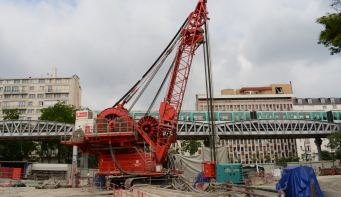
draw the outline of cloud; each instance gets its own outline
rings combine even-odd
[[[135,0],[121,1],[30,1],[0,1],[0,54],[1,78],[38,77],[42,74],[50,73],[53,67],[57,67],[59,76],[71,76],[76,73],[80,78],[83,91],[82,105],[99,111],[111,106],[135,84],[163,51],[185,19],[194,8],[196,0],[185,1],[181,0],[165,1],[152,0],[142,1]],[[324,27],[315,23],[315,19],[332,11],[327,2],[322,0],[279,0],[239,1],[213,0],[208,2],[210,26],[211,51],[215,94],[220,94],[220,89],[239,88],[241,84],[251,86],[261,86],[273,83],[288,83],[292,81],[295,95],[302,97],[341,97],[338,90],[337,75],[341,71],[339,57],[330,56],[328,50],[317,43],[318,34]],[[194,58],[183,109],[194,109],[195,94],[205,93],[204,71],[202,49],[199,48]],[[137,105],[134,109],[147,110],[175,54],[172,54]],[[158,108],[167,88],[165,87],[153,109]]]

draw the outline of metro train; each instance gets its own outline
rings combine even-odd
[[[341,123],[341,111],[327,111],[329,112],[321,111],[312,111],[308,112],[304,111],[255,111],[251,112],[249,111],[243,112],[237,111],[239,112],[231,111],[221,111],[219,112],[214,112],[214,117],[215,121],[237,121],[255,119],[299,119],[310,120],[325,121],[337,123]],[[200,111],[191,111],[187,112],[185,111],[180,113],[179,120],[190,121],[208,121],[208,113]],[[136,120],[140,119],[147,114],[144,112],[131,112],[132,117]],[[159,112],[150,112],[149,115],[154,117],[159,118]]]

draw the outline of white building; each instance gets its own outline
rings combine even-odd
[[[296,111],[326,111],[324,112],[331,111],[340,111],[341,109],[341,98],[336,98],[333,97],[329,98],[297,98],[293,99],[293,110]],[[318,161],[318,156],[317,147],[315,143],[315,139],[311,138],[306,138],[308,139],[298,139],[296,140],[298,155],[303,160],[314,161]],[[321,150],[323,151],[326,150],[334,154],[336,150],[333,150],[327,147],[329,140],[325,138],[322,138]],[[340,117],[337,118],[340,119]]]
[[[4,116],[6,116],[5,111],[11,109],[19,109],[21,114],[19,119],[26,120],[38,120],[41,114],[40,109],[52,106],[59,101],[65,102],[67,104],[71,104],[79,108],[81,105],[82,90],[80,86],[80,79],[76,74],[71,77],[57,77],[57,68],[53,68],[52,75],[47,74],[47,77],[33,78],[30,77],[26,78],[18,78],[0,79],[0,120],[3,120]]]

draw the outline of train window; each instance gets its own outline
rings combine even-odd
[[[299,113],[300,119],[311,119],[310,114],[311,113]]]
[[[269,119],[273,119],[273,114],[271,113],[269,113]]]
[[[196,121],[205,121],[206,119],[206,114],[202,113],[193,113],[193,120]]]
[[[231,121],[232,119],[232,113],[220,113],[220,121]]]
[[[181,120],[190,121],[190,113],[181,113]]]
[[[214,114],[214,121],[218,121],[218,113],[216,111]]]
[[[292,113],[288,113],[288,115],[289,119],[293,119],[293,114]]]
[[[336,114],[334,111],[333,116],[334,121],[335,120],[338,120],[337,112]]]
[[[264,117],[264,119],[268,119],[268,113],[263,113]]]
[[[284,113],[275,113],[275,119],[286,119],[286,114]]]
[[[328,120],[327,117],[326,113],[324,113],[326,112],[322,113],[323,119],[324,120]]]
[[[240,115],[240,120],[244,120],[244,114],[243,113],[239,113]]]
[[[239,113],[234,113],[234,115],[235,121],[236,121],[240,120],[238,114]]]
[[[261,113],[257,113],[257,115],[258,119],[262,119]]]
[[[134,119],[138,119],[138,120],[145,116],[145,113],[135,113],[134,118]]]
[[[248,113],[244,114],[246,115],[246,120],[250,120],[250,114]]]

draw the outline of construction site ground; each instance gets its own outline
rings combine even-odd
[[[68,188],[46,189],[36,189],[33,187],[0,187],[0,196],[10,196],[15,197],[19,196],[26,197],[46,197],[44,196],[53,197],[78,196],[107,196],[108,192],[104,189],[89,187],[85,186],[81,188]],[[159,197],[181,196],[186,197],[193,196],[197,197],[214,196],[225,196],[228,194],[232,194],[235,192],[227,192],[219,194],[210,193],[206,194],[202,194],[190,192],[181,191],[166,189],[161,188],[157,186],[151,186],[143,185],[145,186],[140,186],[133,192],[137,197],[137,189],[152,197]],[[330,191],[335,191],[339,193],[341,197],[341,175],[335,175],[333,176],[321,176],[317,177],[321,190]],[[276,182],[272,182],[267,184],[256,186],[262,188],[275,189]],[[274,193],[266,192],[257,190],[253,190],[253,192],[267,196],[279,196]],[[9,179],[0,179],[0,184],[2,183],[9,182]],[[245,196],[245,194],[241,194],[235,193],[235,196]],[[112,196],[112,190],[110,190],[108,195]],[[127,195],[123,192],[123,196],[130,196],[132,195]],[[241,188],[237,188],[240,190],[246,190]]]

